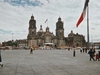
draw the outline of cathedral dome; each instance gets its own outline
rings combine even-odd
[[[40,25],[40,30],[37,32],[43,32],[42,25]]]
[[[71,29],[71,33],[67,36],[72,37],[75,35]]]
[[[49,27],[47,25],[46,30],[47,31],[49,31]]]

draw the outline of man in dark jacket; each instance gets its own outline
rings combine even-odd
[[[93,52],[91,48],[90,51],[88,53],[90,56],[90,62],[92,58],[94,62],[95,61],[94,58],[94,50]]]
[[[100,51],[98,51],[99,57],[99,62],[100,60]]]
[[[0,52],[0,66],[3,67],[1,55],[1,49]]]

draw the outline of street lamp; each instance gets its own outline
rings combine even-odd
[[[12,43],[13,41],[13,32],[12,34]]]
[[[12,50],[13,48],[13,32],[12,34]]]

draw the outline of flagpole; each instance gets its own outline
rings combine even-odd
[[[87,10],[87,44],[88,50],[90,48],[90,44],[89,37],[89,3],[88,1]]]

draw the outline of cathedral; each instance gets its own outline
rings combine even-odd
[[[29,31],[27,38],[27,45],[28,47],[33,46],[44,46],[46,44],[52,44],[56,47],[63,46],[80,46],[81,47],[86,46],[85,36],[84,38],[84,36],[77,33],[78,34],[74,34],[72,30],[71,33],[67,36],[69,37],[65,37],[64,34],[64,24],[59,16],[58,20],[59,21],[57,21],[55,26],[56,26],[55,32],[56,30],[55,34],[56,32],[55,36],[52,32],[49,31],[49,27],[46,27],[46,28],[45,32],[42,28],[42,25],[40,25],[40,29],[41,30],[37,31],[36,22],[36,20],[35,20],[33,15],[32,14],[30,21],[29,19],[29,24],[28,33]]]
[[[63,23],[60,17],[59,17],[57,22],[56,25],[56,35],[55,35],[51,32],[49,30],[49,26],[48,28],[47,26],[45,31],[43,31],[42,26],[41,24],[40,29],[37,33],[36,31],[37,27],[36,29],[36,20],[35,20],[33,15],[32,15],[30,20],[29,21],[29,30],[28,28],[29,32],[27,38],[27,42],[28,46],[44,46],[45,43],[52,44],[56,47],[61,46],[65,46],[65,41],[64,32]]]

